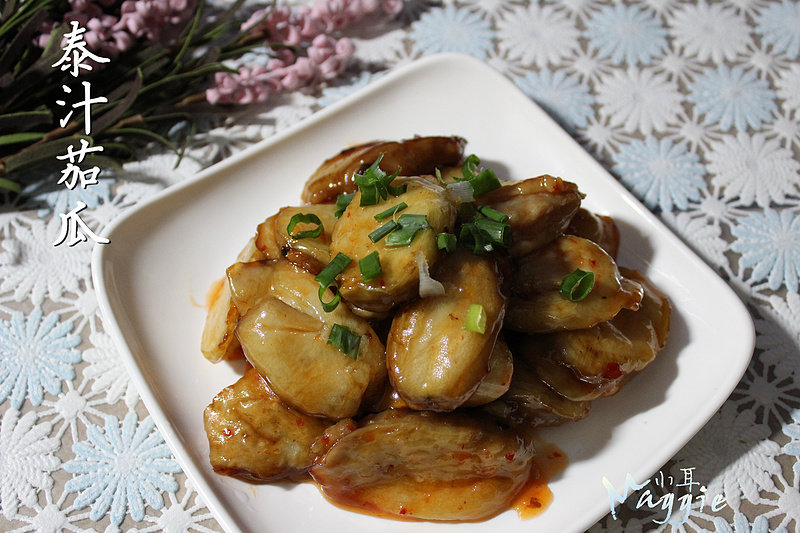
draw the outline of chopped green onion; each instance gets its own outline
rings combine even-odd
[[[382,273],[382,268],[380,262],[378,251],[374,251],[363,258],[364,259],[359,260],[359,266],[364,282],[368,282],[377,277]]]
[[[410,245],[415,236],[419,231],[430,228],[426,215],[418,214],[405,214],[399,216],[397,220],[399,228],[392,232],[386,239],[386,246],[403,246]]]
[[[478,230],[484,233],[488,240],[494,245],[498,245],[507,248],[511,243],[511,236],[510,225],[486,218],[482,218],[475,221],[474,224]]]
[[[340,218],[354,197],[356,193],[343,193],[338,195],[336,202],[336,210],[334,214],[336,218]]]
[[[320,285],[318,295],[323,308],[326,312],[331,312],[337,307],[340,301],[340,296],[337,291],[331,301],[326,302],[323,298],[326,289],[330,287],[337,288],[335,279],[347,266],[353,260],[343,253],[338,253],[336,257],[314,278]]]
[[[479,229],[474,223],[464,223],[461,227],[459,238],[461,244],[470,249],[476,255],[481,255],[494,250],[494,248],[487,238],[486,234]]]
[[[360,199],[360,206],[365,206],[374,205],[379,203],[381,195],[379,190],[376,185],[368,185],[370,186],[360,187],[361,196]]]
[[[399,169],[391,175],[387,175],[379,166],[384,155],[382,152],[375,161],[362,173],[358,173],[354,175],[354,181],[361,193],[360,206],[374,205],[387,198],[389,194],[397,196],[405,192],[407,188],[407,184],[400,186],[392,186],[391,183],[395,177],[400,173]]]
[[[338,292],[334,292],[334,297],[329,301],[326,302],[324,299],[324,294],[326,290],[330,287],[336,287],[336,282],[332,282],[327,285],[321,285],[318,292],[318,296],[323,308],[324,312],[331,312],[336,309],[336,308],[340,302],[340,296]]]
[[[437,248],[441,250],[445,250],[447,252],[452,252],[456,249],[457,239],[455,235],[450,233],[439,233],[437,236]]]
[[[560,286],[559,293],[565,298],[571,301],[576,302],[580,301],[587,297],[594,287],[595,277],[593,272],[587,272],[577,268],[576,270],[564,277]]]
[[[340,252],[336,256],[334,259],[329,262],[315,278],[316,281],[326,288],[332,284],[337,276],[347,267],[352,260],[346,255]]]
[[[460,204],[457,217],[459,221],[464,222],[472,221],[479,213],[475,207],[474,203],[470,202]]]
[[[324,229],[322,222],[317,215],[309,213],[310,214],[297,213],[291,217],[290,221],[287,227],[287,232],[291,238],[295,239],[312,238],[320,237]],[[292,232],[299,223],[317,224],[317,227],[311,230],[304,230],[292,235]]]
[[[473,189],[474,196],[478,196],[496,189],[500,188],[501,184],[499,180],[492,169],[485,169],[473,178],[469,179],[469,183]]]
[[[392,217],[397,213],[403,210],[409,206],[404,202],[398,204],[373,216],[376,220],[381,221],[387,218]]]
[[[476,333],[485,334],[487,318],[483,306],[479,304],[471,304],[468,309],[464,328],[469,331],[478,332]]]
[[[390,220],[372,232],[368,235],[370,239],[373,243],[376,243],[386,236],[399,227],[399,225],[395,220]]]
[[[470,154],[466,159],[462,166],[462,172],[463,178],[468,180],[475,177],[475,172],[479,163],[480,163],[480,159],[474,154]]]
[[[393,186],[387,183],[386,187],[389,194],[395,197],[399,196],[407,191],[408,184],[403,184],[399,186]],[[393,176],[392,174],[392,179],[399,173],[399,169]]]
[[[441,186],[445,186],[446,184],[442,176],[441,171],[438,167],[434,169],[435,176],[438,182]]]
[[[330,332],[327,343],[332,345],[339,350],[355,360],[358,358],[359,348],[361,337],[349,328],[341,324],[335,323]]]
[[[477,210],[482,214],[488,218],[497,222],[503,223],[508,221],[510,217],[507,215],[499,211],[487,206],[482,206]]]
[[[481,160],[476,155],[471,154],[467,158],[462,166],[462,171],[463,179],[468,181],[473,190],[473,195],[477,196],[501,187],[499,180],[492,169],[484,169],[477,173],[477,167]]]

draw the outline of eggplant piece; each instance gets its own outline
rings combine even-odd
[[[588,328],[611,319],[622,309],[637,310],[645,291],[640,283],[621,275],[614,260],[595,243],[580,237],[565,235],[544,247],[516,260],[513,265],[512,294],[505,326],[515,331],[526,333],[537,333]],[[587,296],[579,301],[573,301],[562,296],[559,291],[563,278],[577,269],[594,273],[594,286]]]
[[[333,229],[337,221],[335,216],[336,206],[332,204],[322,204],[293,207],[284,207],[277,213],[267,219],[257,227],[255,244],[266,258],[275,259],[284,258],[303,269],[315,274],[319,273],[330,261],[330,254],[329,250]],[[288,227],[292,217],[299,214],[306,214],[318,216],[322,224],[322,232],[318,237],[292,238],[289,234]],[[316,224],[304,223],[298,223],[292,232],[295,236],[302,231],[312,230],[316,228]]]
[[[209,443],[209,458],[215,472],[249,481],[267,482],[306,472],[311,466],[315,457],[311,447],[330,424],[322,419],[303,414],[286,405],[273,393],[260,375],[251,366],[237,382],[221,391],[204,411],[204,424]]]
[[[481,407],[481,410],[511,424],[535,427],[542,426],[555,426],[570,421],[580,420],[588,415],[591,405],[589,401],[574,401],[566,398],[549,387],[539,376],[534,367],[516,358],[514,372],[509,389],[504,395],[497,400]],[[517,356],[517,350],[515,346],[512,351]]]
[[[235,334],[235,327],[239,317],[238,311],[232,301],[228,283],[226,278],[221,278],[212,287],[209,293],[209,304],[201,340],[201,351],[207,360],[214,363],[233,358],[238,352],[239,344]]]
[[[512,499],[528,480],[535,451],[531,440],[479,413],[438,413],[393,409],[378,414],[357,429],[342,437],[310,472],[328,498],[338,503],[398,518],[452,521],[464,521],[485,519],[507,509]]]
[[[241,358],[241,352],[234,330],[239,317],[238,311],[232,300],[228,280],[224,277],[213,284],[209,292],[207,306],[208,310],[201,339],[201,351],[207,360],[213,363],[217,363],[223,360]],[[255,237],[252,237],[238,255],[238,261],[245,262],[261,260],[265,256],[255,247]]]
[[[549,243],[561,235],[580,206],[582,195],[574,183],[547,174],[538,177],[507,183],[500,188],[481,196],[478,201],[509,216],[508,223],[511,227],[512,243],[509,249],[510,256],[517,257],[525,255]]]
[[[565,331],[538,336],[527,341],[517,355],[535,364],[545,380],[555,389],[567,397],[574,398],[580,394],[563,370],[570,372],[578,382],[587,384],[584,388],[584,398],[614,395],[628,378],[650,364],[665,344],[668,335],[671,311],[668,299],[639,272],[622,269],[626,276],[635,280],[645,288],[643,301],[637,311],[623,310],[611,320],[585,330]],[[545,367],[549,368],[545,375],[540,371]]]
[[[456,216],[456,208],[443,192],[442,187],[422,177],[405,177],[394,180],[393,186],[408,185],[405,193],[374,205],[360,206],[361,192],[357,193],[334,228],[331,244],[331,258],[342,252],[353,260],[340,275],[339,291],[343,300],[360,316],[373,319],[384,318],[397,306],[417,298],[419,294],[419,269],[417,263],[417,254],[433,271],[440,255],[437,247],[436,236],[439,232],[452,231]],[[379,221],[374,216],[403,202],[409,206],[395,215],[398,221],[407,215],[425,215],[429,228],[419,230],[409,245],[390,246],[392,234],[373,243],[369,235],[383,225],[392,222],[391,218]],[[381,275],[365,283],[358,264],[361,259],[377,250],[382,270]]]
[[[501,332],[498,336],[493,349],[489,362],[489,372],[481,381],[478,387],[463,405],[468,407],[481,405],[492,402],[506,393],[510,386],[514,368],[513,355]]]
[[[388,175],[398,171],[407,176],[420,175],[433,175],[436,170],[460,164],[466,142],[463,138],[455,136],[432,136],[428,137],[417,137],[399,142],[377,141],[363,144],[346,149],[323,163],[306,182],[302,194],[302,201],[313,204],[334,202],[341,193],[354,193],[357,188],[354,182],[355,174],[363,172],[383,154],[380,166]]]
[[[444,257],[439,269],[441,282],[446,290],[443,295],[423,298],[405,306],[395,317],[387,341],[387,364],[390,381],[402,399],[413,409],[443,411],[452,411],[472,396],[489,370],[489,361],[501,328],[505,311],[506,299],[500,290],[502,279],[493,259],[486,256],[476,256],[462,248]],[[481,304],[486,317],[485,333],[479,333],[465,329],[468,310],[471,304]]]
[[[285,402],[303,413],[334,419],[354,416],[380,398],[386,380],[385,348],[367,322],[351,313],[347,307],[341,304],[328,313],[323,309],[319,294],[319,285],[312,274],[299,269],[287,262],[280,260],[250,263],[238,263],[227,270],[232,293],[241,315],[235,331],[246,358],[267,381],[274,392]],[[349,328],[360,339],[356,352],[348,355],[327,341],[335,324]],[[326,302],[333,298],[328,288],[322,295]]]
[[[620,237],[619,230],[611,216],[601,215],[591,212],[584,208],[580,208],[572,218],[568,226],[564,231],[567,234],[585,238],[595,243],[616,260],[618,254]]]

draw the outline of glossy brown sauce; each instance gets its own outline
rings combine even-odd
[[[549,487],[549,482],[564,470],[568,463],[568,458],[558,447],[552,444],[537,442],[537,453],[534,458],[531,476],[528,482],[512,501],[511,508],[515,509],[521,520],[527,520],[539,515],[546,510],[553,500],[553,494]]]
[[[565,469],[568,463],[568,456],[555,445],[537,441],[537,453],[533,460],[531,475],[529,480],[511,502],[508,508],[516,511],[520,520],[527,520],[535,517],[544,512],[553,501],[553,495],[548,483]],[[422,521],[420,519],[402,512],[395,514],[380,511],[374,507],[367,501],[359,497],[358,491],[347,493],[327,495],[320,485],[309,477],[305,480],[315,485],[329,503],[341,509],[386,519],[405,521]]]

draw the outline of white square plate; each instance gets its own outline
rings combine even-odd
[[[479,61],[461,55],[432,56],[396,70],[352,96],[314,115],[308,120],[245,151],[172,188],[119,219],[106,231],[111,243],[94,249],[93,276],[107,330],[114,336],[149,411],[183,467],[222,525],[229,531],[267,532],[446,531],[583,531],[609,511],[608,493],[600,481],[604,476],[620,488],[629,472],[637,482],[644,481],[676,453],[708,420],[729,395],[746,368],[754,346],[753,324],[748,313],[727,285],[510,81]],[[612,398],[596,401],[589,417],[579,422],[540,432],[543,438],[558,445],[569,457],[569,467],[550,484],[555,500],[541,516],[522,522],[512,510],[483,523],[449,524],[392,521],[345,511],[327,502],[312,484],[253,485],[213,474],[207,459],[208,446],[202,423],[203,410],[217,392],[237,379],[241,369],[226,363],[212,365],[201,356],[198,345],[206,311],[201,306],[211,282],[221,276],[262,220],[284,205],[298,205],[303,182],[323,160],[350,144],[377,139],[399,140],[416,135],[460,135],[468,139],[467,153],[475,153],[502,177],[524,178],[548,172],[576,182],[586,195],[585,207],[613,216],[621,227],[620,265],[641,270],[670,297],[674,311],[669,343],[657,360]]]

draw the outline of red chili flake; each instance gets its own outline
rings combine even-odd
[[[405,507],[401,507],[399,513],[399,514],[403,515],[407,514],[408,511],[407,510]]]
[[[622,372],[619,364],[615,362],[607,364],[603,377],[610,379],[617,379],[622,376]]]
[[[305,421],[297,417],[296,421],[296,425],[299,427],[303,427],[305,423],[303,422]]]
[[[532,508],[538,508],[542,507],[542,504],[535,498],[531,498],[528,503],[528,506]]]
[[[226,437],[231,437],[233,433],[231,429],[229,427],[225,427],[224,429],[223,427],[222,434]]]
[[[505,455],[505,459],[510,462],[514,460],[515,456],[515,454],[514,452],[510,452]]]

